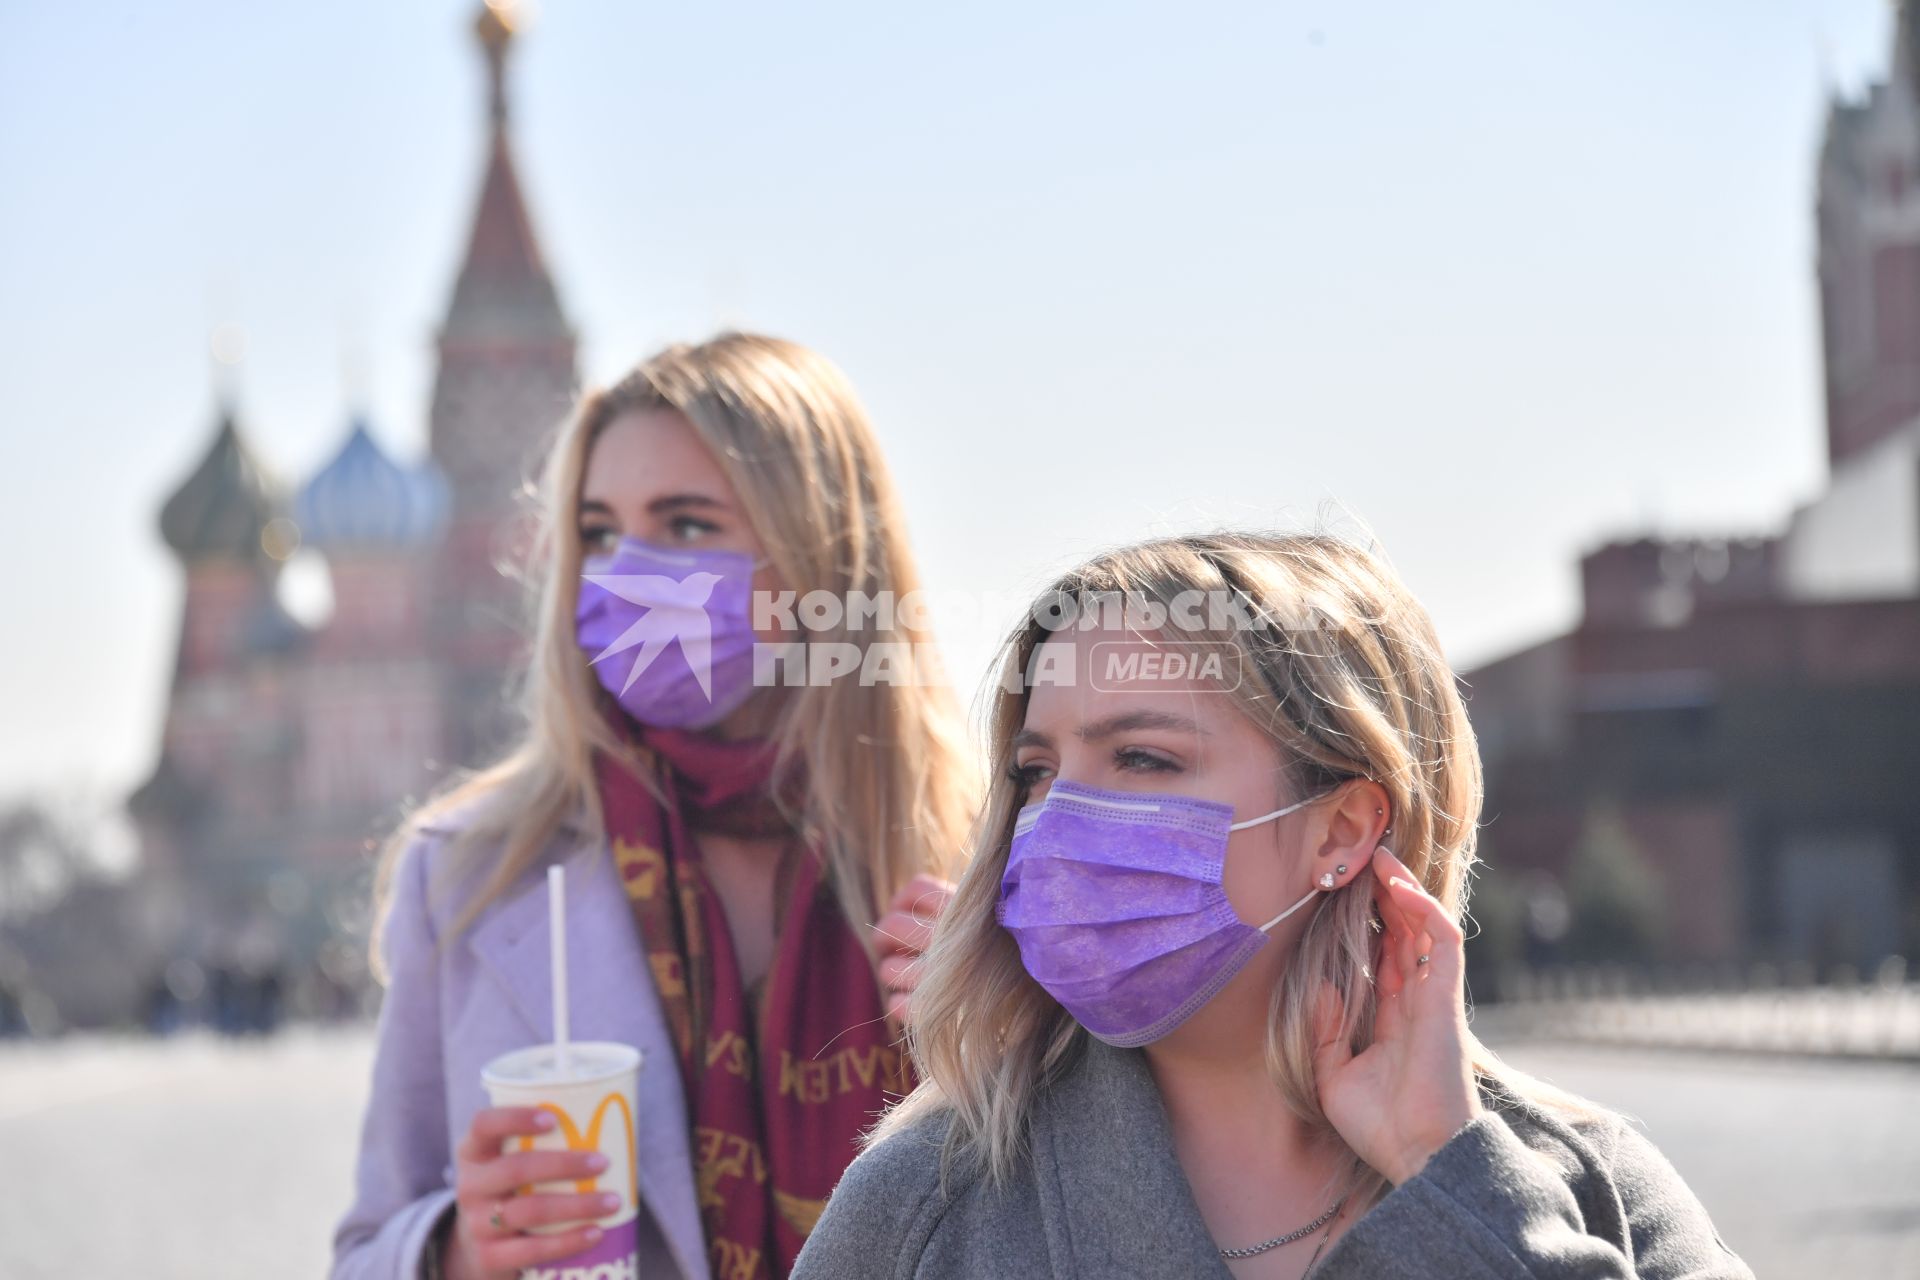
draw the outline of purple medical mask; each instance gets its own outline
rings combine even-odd
[[[1222,884],[1229,833],[1276,819],[1308,804],[1309,799],[1236,824],[1228,804],[1184,797],[1101,790],[1055,780],[1043,800],[1022,810],[1016,819],[997,914],[1018,944],[1025,968],[1084,1028],[1108,1044],[1131,1048],[1162,1038],[1204,1005],[1250,960],[1274,927],[1315,897],[1315,890],[1257,929],[1240,921]]]
[[[753,692],[754,636],[750,614],[751,584],[756,561],[744,554],[730,551],[663,548],[626,536],[611,555],[590,557],[585,565],[576,611],[576,637],[601,684],[635,720],[652,727],[701,729],[716,724],[742,705]]]

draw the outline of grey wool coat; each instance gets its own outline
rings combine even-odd
[[[956,1168],[942,1194],[940,1153],[947,1120],[935,1115],[867,1150],[851,1165],[800,1255],[791,1279],[998,1280],[1190,1277],[1229,1279],[1175,1155],[1166,1115],[1142,1053],[1092,1042],[1080,1062],[1041,1096],[1034,1112],[1032,1158],[1012,1181],[996,1189]],[[1754,1280],[1751,1270],[1723,1244],[1705,1210],[1667,1160],[1639,1133],[1614,1116],[1570,1124],[1537,1106],[1485,1085],[1486,1113],[1458,1132],[1417,1175],[1396,1187],[1327,1248],[1310,1275],[1318,1280]]]

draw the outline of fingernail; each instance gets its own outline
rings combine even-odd
[[[600,1196],[598,1202],[603,1212],[610,1213],[618,1209],[621,1203],[620,1197],[612,1193],[605,1193]]]
[[[536,1129],[546,1131],[553,1129],[556,1122],[552,1114],[545,1111],[536,1112],[533,1124]]]
[[[604,1154],[596,1152],[588,1156],[587,1167],[594,1172],[604,1171],[609,1165],[609,1160]]]
[[[595,1243],[600,1239],[603,1233],[601,1228],[597,1226],[589,1226],[585,1232],[585,1238],[590,1243]]]

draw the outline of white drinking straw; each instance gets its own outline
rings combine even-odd
[[[563,1076],[569,1073],[568,1048],[569,1032],[565,930],[565,890],[564,867],[556,865],[549,867],[548,878],[550,921],[550,961],[553,1013],[553,1034],[557,1071]]]

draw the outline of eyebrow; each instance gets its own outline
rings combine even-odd
[[[1119,713],[1080,727],[1074,735],[1084,742],[1096,742],[1121,733],[1143,729],[1157,729],[1189,733],[1199,736],[1209,736],[1209,732],[1190,718],[1160,711],[1140,709]],[[1011,739],[1010,746],[1015,749],[1029,746],[1052,747],[1053,740],[1043,732],[1023,728]]]
[[[657,498],[646,504],[650,514],[666,514],[677,510],[696,509],[727,510],[727,504],[705,495],[693,493],[680,493]],[[604,500],[589,497],[582,500],[579,508],[580,514],[613,515],[612,507]]]
[[[703,494],[691,493],[681,493],[656,498],[647,504],[648,511],[655,514],[663,514],[680,509],[695,508],[723,510],[727,507],[726,503]]]

